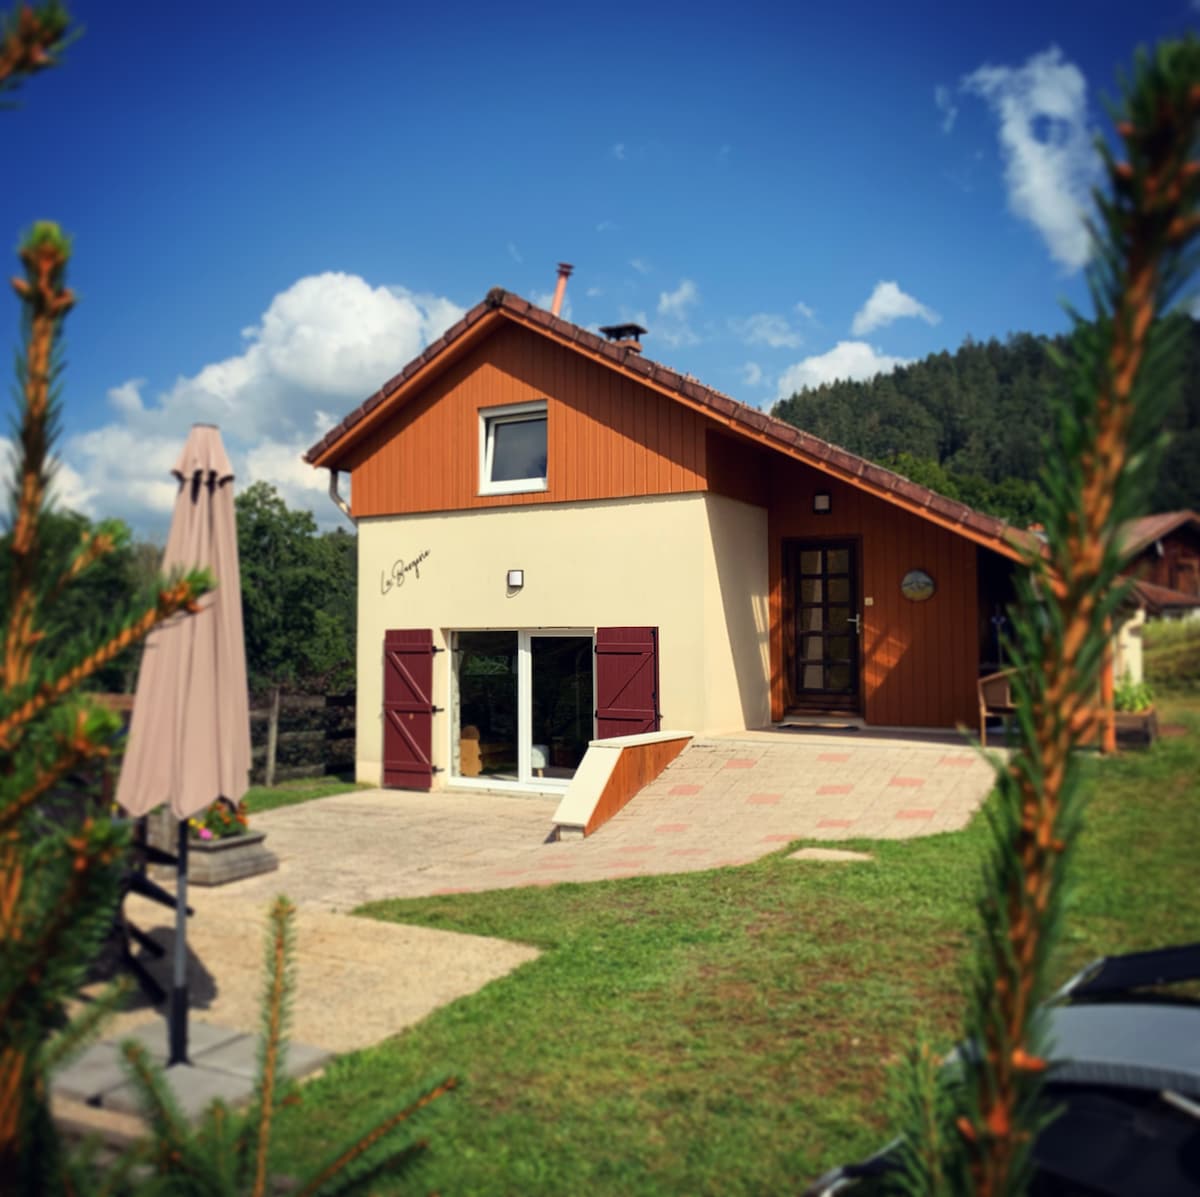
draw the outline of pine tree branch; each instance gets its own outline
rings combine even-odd
[[[270,911],[267,947],[267,990],[263,1002],[266,1022],[260,1069],[258,1101],[258,1122],[253,1197],[263,1197],[268,1179],[267,1166],[277,1075],[286,1051],[285,1035],[290,983],[289,971],[292,954],[292,926],[296,908],[285,896],[279,896]]]
[[[69,19],[62,5],[52,1],[36,9],[28,4],[22,4],[16,15],[6,22],[0,46],[0,90],[16,86],[26,77],[56,65],[56,56],[66,44]]]
[[[50,421],[51,360],[61,324],[74,302],[73,293],[63,285],[71,245],[55,224],[44,222],[36,225],[18,253],[27,271],[24,278],[13,279],[13,285],[27,312],[29,331],[24,352],[24,382],[21,432],[22,454],[17,504],[12,537],[11,609],[6,636],[2,675],[4,686],[10,690],[28,680],[34,647],[41,635],[35,629],[37,557],[36,530],[43,506]]]
[[[193,614],[199,610],[198,600],[211,585],[204,571],[195,571],[159,593],[157,603],[109,641],[69,669],[0,721],[0,752],[12,752],[14,745],[14,735],[51,704],[61,698],[172,616],[182,612]]]
[[[414,1102],[384,1119],[308,1181],[298,1193],[296,1197],[314,1197],[326,1183],[363,1156],[382,1140],[424,1108],[453,1091],[459,1083],[457,1078],[451,1076],[420,1095]]]

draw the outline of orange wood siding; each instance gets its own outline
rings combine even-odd
[[[707,434],[707,465],[708,487],[714,493],[760,506],[768,506],[770,499],[770,477],[773,454],[741,439],[710,429]]]
[[[678,493],[705,489],[705,432],[710,422],[671,400],[522,328],[501,328],[449,368],[367,440],[350,460],[352,511],[361,517]],[[548,489],[531,494],[479,495],[479,410],[541,399],[547,400]]]
[[[859,607],[864,622],[860,645],[863,716],[870,725],[947,727],[962,722],[971,727],[977,717],[976,682],[979,662],[977,548],[965,539],[800,464],[779,460],[771,468],[770,552],[772,715],[782,717],[785,707],[782,559],[784,539],[854,539],[859,545],[860,600],[870,596],[874,605]],[[923,603],[912,603],[901,595],[900,581],[909,569],[922,569],[935,579],[935,597]],[[812,495],[819,490],[831,493],[832,514],[819,516],[812,513]]]
[[[585,836],[592,834],[613,817],[642,789],[656,779],[690,742],[690,737],[685,736],[678,739],[647,744],[624,746],[609,778],[584,829]]]

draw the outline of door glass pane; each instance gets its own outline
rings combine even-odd
[[[458,719],[459,777],[490,777],[512,781],[518,780],[517,736],[518,732],[518,699],[517,694],[518,640],[516,631],[496,632],[458,632],[455,638],[455,672],[458,695]]]
[[[835,660],[848,660],[850,653],[850,640],[846,637],[831,637],[827,642],[827,654],[830,659]]]
[[[829,601],[847,603],[850,599],[850,583],[848,578],[832,578],[827,581],[828,595]]]
[[[820,661],[824,656],[824,637],[817,635],[802,636],[799,648],[799,655],[801,660],[813,660]]]
[[[574,775],[594,734],[593,703],[593,642],[590,636],[539,637],[531,636],[532,680],[531,768],[533,781],[545,779],[568,779]]]
[[[847,691],[850,686],[850,667],[845,664],[835,664],[827,667],[827,675],[828,689],[832,691]]]
[[[824,610],[820,607],[801,608],[798,617],[798,627],[802,630],[822,630],[824,623]]]
[[[832,549],[827,551],[827,572],[835,574],[846,574],[849,569],[849,551],[845,549]]]
[[[547,448],[546,417],[542,415],[535,418],[518,420],[497,420],[489,429],[493,438],[491,480],[495,482],[545,478],[546,474]]]
[[[831,607],[828,611],[828,628],[830,632],[837,633],[845,632],[849,626],[850,609],[846,607]]]
[[[807,690],[823,690],[823,668],[819,663],[803,666],[801,686]]]
[[[802,603],[813,603],[822,601],[823,593],[823,582],[819,579],[802,579],[800,586],[800,598]]]
[[[819,574],[821,571],[821,556],[820,551],[804,551],[800,553],[801,571],[802,574]]]

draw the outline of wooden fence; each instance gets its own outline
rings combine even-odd
[[[281,694],[275,779],[279,781],[341,773],[353,773],[355,764],[355,691],[325,695]],[[260,784],[264,782],[271,700],[268,696],[253,696],[250,717],[252,752],[251,784]],[[132,712],[133,694],[93,694],[93,698],[127,718]],[[110,784],[115,788],[115,772]]]
[[[355,690],[327,695],[281,694],[276,759],[275,782],[354,771],[355,759]],[[265,771],[270,713],[270,695],[257,696],[250,711],[252,751],[251,784],[263,784]]]

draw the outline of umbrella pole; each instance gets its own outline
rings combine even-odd
[[[168,1067],[178,1064],[187,1064],[188,1019],[187,956],[186,940],[187,918],[188,821],[180,818],[178,825],[176,913],[172,990],[170,994],[168,1013],[169,1039]]]

